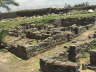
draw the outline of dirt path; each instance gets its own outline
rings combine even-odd
[[[1,51],[0,54],[0,72],[3,71],[1,72],[6,72],[6,71],[3,70],[7,70],[7,72],[32,72],[37,72],[39,68],[39,60],[42,56],[46,56],[54,54],[59,52],[63,50],[64,50],[64,45],[69,44],[71,43],[69,41],[68,43],[60,44],[62,45],[57,45],[55,48],[40,54],[36,56],[31,58],[32,59],[26,60],[26,61],[19,58],[9,52],[7,52]],[[94,29],[93,27],[91,30],[85,32],[73,40],[86,40],[86,38],[87,38],[89,34],[93,33]],[[87,70],[85,71],[81,71],[84,72],[95,72],[93,71]]]

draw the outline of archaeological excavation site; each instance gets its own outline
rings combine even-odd
[[[13,12],[7,13],[0,13],[0,72],[96,72],[96,26],[96,5],[92,5],[92,6],[79,7],[65,8],[48,8],[32,10],[26,11],[28,10],[22,11]]]

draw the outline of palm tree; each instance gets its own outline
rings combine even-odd
[[[7,6],[10,4],[17,6],[18,6],[18,2],[17,4],[14,0],[0,0],[0,7],[6,8],[9,12],[10,8]]]

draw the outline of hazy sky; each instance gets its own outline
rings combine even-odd
[[[54,7],[64,7],[65,2],[66,3],[71,5],[78,4],[84,2],[88,2],[92,4],[96,4],[96,0],[15,0],[16,2],[20,4],[20,6],[16,7],[12,5],[10,5],[11,11],[24,9],[28,9],[39,8]],[[1,8],[0,10],[4,11],[6,9]]]

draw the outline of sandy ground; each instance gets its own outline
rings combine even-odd
[[[63,50],[64,50],[64,45],[71,43],[69,41],[68,43],[60,44],[62,45],[57,45],[55,48],[40,54],[36,56],[31,58],[28,60],[23,60],[17,57],[11,53],[5,50],[1,51],[0,52],[0,72],[37,72],[39,69],[39,60],[42,56],[46,56],[51,55],[55,53],[57,53]],[[76,40],[83,40],[87,38],[89,34],[93,33],[93,29],[94,31],[93,27],[92,30],[85,32],[78,37],[74,39]],[[84,70],[82,71],[80,72],[94,72],[96,71],[88,70]],[[84,62],[86,60],[82,59],[81,62]]]

